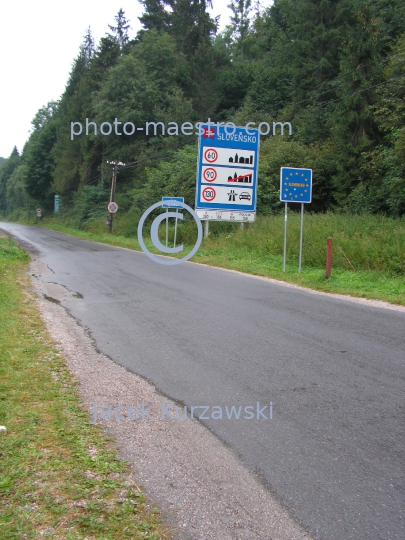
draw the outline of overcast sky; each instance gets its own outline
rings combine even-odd
[[[130,37],[134,37],[141,26],[138,20],[144,9],[136,0],[71,0],[64,2],[57,0],[15,0],[14,2],[3,0],[0,9],[0,65],[1,69],[0,112],[0,157],[8,157],[15,144],[20,152],[29,135],[32,120],[38,109],[49,101],[59,99],[65,88],[73,60],[77,55],[87,27],[90,26],[96,43],[108,30],[108,24],[114,24],[114,18],[121,6],[131,23]],[[227,7],[229,0],[213,0],[213,15],[221,15],[220,24],[222,29],[228,24],[230,11]]]

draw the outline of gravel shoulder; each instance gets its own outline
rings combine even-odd
[[[131,464],[138,480],[161,510],[168,524],[173,527],[173,537],[178,539],[265,540],[293,540],[310,539],[283,507],[241,462],[236,455],[196,420],[172,420],[154,415],[152,419],[132,420],[126,417],[122,420],[98,420],[107,434],[115,438],[121,456]],[[61,286],[48,282],[52,272],[42,263],[34,260],[31,264],[32,283],[38,298],[38,307],[50,333],[64,357],[68,368],[76,380],[84,404],[93,420],[94,401],[99,409],[106,406],[113,408],[119,405],[126,408],[119,412],[124,415],[127,407],[141,405],[152,406],[152,411],[160,411],[162,402],[170,401],[156,391],[154,387],[142,378],[128,371],[97,351],[97,347],[88,332],[77,323],[61,305],[75,294]]]

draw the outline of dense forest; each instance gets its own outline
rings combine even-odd
[[[118,161],[126,163],[118,169],[116,202],[134,223],[142,211],[165,195],[184,196],[187,203],[193,206],[198,136],[153,136],[142,133],[104,136],[100,133],[71,137],[71,122],[114,123],[114,119],[139,125],[149,122],[167,122],[230,121],[242,126],[249,122],[291,122],[292,133],[261,136],[258,211],[265,215],[279,210],[279,173],[281,165],[313,168],[313,203],[306,209],[316,212],[331,210],[355,213],[381,213],[394,217],[405,214],[405,4],[402,0],[277,0],[267,9],[252,5],[251,0],[233,0],[231,23],[222,33],[217,31],[218,23],[207,11],[208,0],[142,0],[144,12],[140,18],[143,27],[134,38],[129,37],[130,25],[123,11],[119,11],[105,36],[95,45],[89,28],[74,62],[65,90],[59,101],[49,103],[38,111],[32,122],[32,133],[20,154],[16,147],[7,159],[0,161],[0,213],[14,220],[37,204],[51,214],[55,193],[60,196],[62,211],[76,214],[79,225],[106,215],[112,166],[107,162]]]

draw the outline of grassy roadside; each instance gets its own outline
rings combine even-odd
[[[51,341],[35,306],[33,297],[22,289],[30,287],[25,271],[28,257],[8,239],[0,238],[0,423],[6,430],[0,430],[0,538],[21,540],[41,538],[64,539],[146,539],[153,540],[167,538],[157,513],[135,484],[128,465],[117,458],[117,452],[112,440],[108,439],[97,427],[90,424],[88,415],[80,403],[75,385],[62,358]]]
[[[321,291],[390,302],[405,306],[405,282],[403,270],[405,263],[405,221],[385,221],[377,216],[364,218],[354,215],[351,220],[343,216],[324,216],[308,217],[305,227],[304,260],[301,275],[297,272],[298,264],[299,216],[291,215],[289,219],[289,241],[286,273],[282,268],[283,216],[272,219],[263,219],[241,230],[238,224],[215,223],[209,226],[213,232],[203,243],[192,260],[199,263],[235,270],[251,274],[280,280]],[[130,237],[118,234],[108,235],[104,222],[90,226],[88,230],[79,230],[52,218],[46,218],[39,226],[87,239],[136,250],[141,250],[134,233]],[[326,280],[324,265],[326,236],[334,236],[333,268],[331,278]],[[190,230],[186,230],[178,239],[187,247]],[[151,243],[145,242],[151,252],[158,253]]]

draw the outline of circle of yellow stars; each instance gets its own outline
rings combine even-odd
[[[287,191],[289,196],[291,196],[294,194],[291,192],[289,192],[289,188],[288,187],[284,187],[285,191]],[[304,173],[300,173],[300,177],[304,177]],[[308,189],[304,189],[304,193],[308,193]],[[307,184],[306,182],[305,187],[308,188],[309,186],[308,182]],[[285,180],[289,180],[289,177],[287,176],[286,175]],[[294,174],[298,176],[299,174],[298,172],[294,172],[296,173]],[[300,193],[300,197],[303,197],[303,193]],[[294,198],[298,198],[298,195],[294,195]],[[288,175],[293,176],[293,174],[292,172]],[[287,182],[284,182],[284,185],[287,186]],[[295,187],[294,190],[296,189]]]

